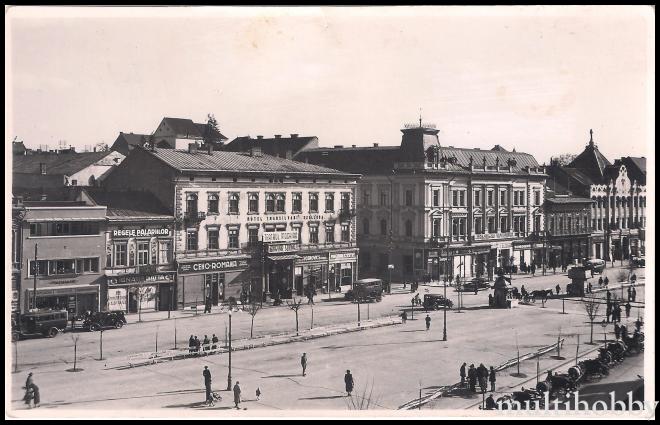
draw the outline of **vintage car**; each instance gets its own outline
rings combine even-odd
[[[634,267],[645,267],[645,257],[633,257],[632,256],[631,261]]]
[[[470,292],[474,292],[476,287],[476,290],[490,289],[490,285],[487,279],[483,278],[472,278],[471,280],[464,283],[461,283],[458,289],[460,291]]]
[[[123,325],[127,323],[123,311],[110,311],[108,312],[95,312],[85,317],[83,321],[83,328],[84,328],[90,331],[97,331],[103,329],[114,328],[119,329],[123,327]]]
[[[604,260],[600,259],[590,259],[583,262],[583,263],[587,270],[593,271],[595,273],[601,273],[605,270],[606,263]]]
[[[425,294],[424,297],[423,306],[425,310],[437,310],[444,307],[453,308],[453,302],[442,295],[436,294]]]
[[[378,302],[382,300],[383,286],[381,279],[361,279],[355,281],[353,284],[353,288],[347,291],[345,295],[345,299],[350,301],[365,302],[374,301]]]
[[[15,313],[12,317],[12,339],[16,340],[24,336],[33,335],[42,335],[48,337],[55,337],[58,333],[63,331],[67,328],[68,312],[65,310],[42,310],[44,311],[30,312],[23,314]]]

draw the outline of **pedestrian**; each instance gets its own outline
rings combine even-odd
[[[485,393],[487,385],[487,382],[489,374],[488,369],[481,363],[477,370],[479,386],[481,390],[482,393]]]
[[[536,267],[537,266],[533,263],[531,266],[531,272],[533,276],[535,275]]]
[[[492,393],[485,399],[485,409],[488,410],[495,410],[497,407],[496,401],[495,403]]]
[[[303,354],[301,358],[302,376],[306,376],[307,358],[306,353],[303,353]]]
[[[631,307],[632,309],[630,302],[627,302],[625,306],[626,317],[627,319],[630,317]]]
[[[469,388],[471,392],[476,392],[477,374],[477,372],[474,366],[474,364],[471,364],[468,370],[468,374]]]
[[[34,408],[39,407],[40,403],[40,394],[39,387],[35,384],[34,383],[31,385]]]
[[[632,301],[635,302],[636,300],[636,289],[637,288],[633,287],[632,292]]]
[[[210,341],[207,335],[204,336],[203,345],[203,349],[204,351],[208,351],[210,347],[209,348],[210,342]]]
[[[354,387],[354,380],[350,370],[347,370],[344,379],[345,383],[345,387],[348,397],[349,395],[350,397]]]
[[[625,341],[628,339],[628,331],[626,326],[624,325],[620,326],[621,338],[624,342]]]
[[[620,323],[621,321],[621,314],[622,310],[620,304],[616,302],[614,310],[616,317],[616,321]]]
[[[609,323],[610,321],[610,316],[613,315],[612,308],[612,306],[609,302],[606,306],[606,322]],[[614,321],[614,318],[611,319]]]
[[[604,277],[600,276],[598,282],[598,287],[601,288],[602,288],[603,284],[603,278]]]
[[[628,301],[630,301],[632,298],[632,286],[629,286],[627,290],[628,297]]]
[[[239,381],[236,381],[236,383],[233,388],[234,400],[236,410],[237,409],[239,409],[239,404],[241,401],[241,390],[239,385]]]
[[[643,324],[640,318],[639,318],[635,321],[635,325],[636,331],[641,332],[641,328]]]
[[[199,354],[201,345],[201,341],[199,340],[197,336],[196,335],[194,339],[195,347],[195,352]]]
[[[210,369],[209,371],[208,366],[204,366],[203,374],[205,387],[206,391],[206,404],[211,404],[213,401],[211,385],[212,379]]]
[[[496,371],[495,371],[493,366],[491,366],[490,369],[489,376],[489,380],[491,384],[491,391],[493,392],[495,391],[496,375]]]
[[[219,342],[219,338],[214,334],[213,333],[212,340],[212,344],[213,342],[212,349],[212,350],[216,350],[217,348],[217,343]]]
[[[427,313],[426,319],[425,317],[426,327],[427,332],[430,328],[431,319],[429,315]]]
[[[192,353],[194,352],[195,343],[193,335],[190,335],[189,342],[189,352]]]
[[[555,288],[557,296],[558,295],[559,295],[561,289],[559,284],[557,284]]]
[[[637,278],[635,273],[633,273],[631,277],[631,282],[634,284],[635,283]]]
[[[556,274],[556,265],[553,265],[552,269],[553,267],[553,274]]]
[[[606,276],[604,279],[603,283],[605,287],[608,287],[609,281],[608,277]]]
[[[615,338],[618,340],[620,336],[620,327],[619,325],[615,323],[614,328]]]
[[[256,390],[255,394],[256,396],[256,400],[259,401],[260,399],[261,392],[259,386]]]
[[[26,391],[23,399],[26,403],[30,407],[30,403],[33,398],[33,392],[32,388],[33,382],[33,377],[32,379],[33,373],[31,372],[27,375],[25,386],[23,387]]]
[[[460,369],[461,387],[464,386],[465,382],[466,374],[466,364],[465,362],[461,365]]]
[[[205,299],[205,304],[204,313],[210,312],[210,305],[211,307],[210,299],[211,298],[207,297]]]
[[[407,314],[405,310],[401,315],[403,325],[404,324],[405,324],[407,320]]]

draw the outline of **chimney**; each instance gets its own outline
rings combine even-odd
[[[292,137],[290,138],[297,138],[298,136],[298,134],[297,133],[293,133],[289,135]]]
[[[257,146],[253,146],[250,150],[250,156],[253,157],[261,157],[262,155],[261,147]]]
[[[47,164],[43,163],[38,164],[40,165],[40,173],[43,175],[47,174],[46,173],[46,165]]]
[[[208,145],[207,143],[207,151],[209,156],[212,156],[213,154],[213,145],[209,143]]]
[[[196,154],[197,152],[197,144],[195,143],[189,143],[189,147],[188,152],[191,154]]]
[[[353,143],[352,148],[356,148],[356,145],[354,144]]]
[[[94,147],[93,150],[93,152],[96,152],[96,147]]]
[[[280,134],[276,134],[273,136],[277,139],[280,139],[281,137],[281,135]]]
[[[373,147],[378,147],[379,145],[379,143],[373,143]]]
[[[261,135],[257,135],[257,139],[261,140],[262,138],[263,140],[263,136]]]

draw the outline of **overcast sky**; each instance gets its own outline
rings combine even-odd
[[[60,139],[80,149],[102,141],[111,144],[120,132],[153,133],[163,116],[188,118],[205,123],[207,113],[213,113],[227,137],[298,133],[318,136],[322,145],[399,145],[403,123],[417,121],[420,108],[424,122],[436,123],[444,146],[490,148],[496,144],[533,154],[541,164],[557,153],[579,153],[588,141],[590,127],[602,152],[611,160],[622,155],[651,156],[646,144],[654,135],[650,132],[654,61],[652,9],[641,7],[537,8],[312,8],[280,9],[236,8],[85,9],[59,8],[14,8],[6,14],[7,71],[8,140],[16,136],[31,148],[47,143],[54,147]]]

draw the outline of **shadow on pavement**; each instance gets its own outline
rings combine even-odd
[[[444,397],[459,397],[467,399],[479,398],[479,394],[471,391],[466,387],[457,387],[443,394]]]
[[[297,400],[322,400],[335,399],[346,398],[346,396],[344,395],[337,395],[333,396],[322,396],[316,397],[300,398]]]
[[[303,375],[299,374],[291,374],[287,375],[276,375],[264,376],[261,378],[287,378],[300,377]]]

